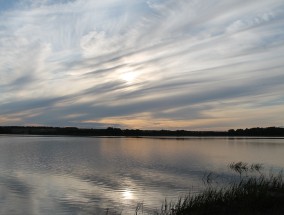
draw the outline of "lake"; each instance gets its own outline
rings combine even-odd
[[[107,210],[125,214],[133,214],[138,203],[142,203],[145,211],[149,211],[160,208],[165,199],[169,200],[177,200],[178,197],[186,194],[199,192],[204,187],[203,180],[206,173],[212,172],[223,177],[229,177],[231,173],[228,169],[228,163],[241,161],[249,163],[260,163],[272,171],[284,168],[284,139],[246,138],[183,138],[179,139],[173,138],[107,138],[52,136],[15,136],[1,135],[0,140],[0,214],[10,215],[21,214],[106,214]]]

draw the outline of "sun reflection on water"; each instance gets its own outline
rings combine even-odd
[[[123,199],[129,200],[133,199],[133,192],[127,189],[122,192]]]

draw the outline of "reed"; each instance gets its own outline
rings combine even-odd
[[[264,167],[260,164],[249,164],[242,162],[228,164],[229,169],[239,174],[239,179],[237,176],[237,180],[228,181],[227,185],[222,187],[213,185],[212,180],[212,173],[210,173],[205,177],[204,181],[207,186],[204,191],[198,194],[192,194],[190,193],[184,197],[179,198],[176,202],[171,202],[165,201],[160,210],[157,210],[151,213],[143,211],[143,203],[138,203],[134,214],[137,215],[190,215],[236,215],[277,215],[284,214],[284,183],[282,170],[277,174],[264,174],[262,171]],[[112,215],[123,214],[123,212],[119,213],[108,213],[108,210],[106,214]]]
[[[282,171],[275,175],[268,175],[261,173],[262,165],[258,164],[248,165],[247,163],[239,162],[237,163],[231,163],[229,166],[230,169],[236,172],[240,175],[240,179],[231,183],[224,187],[220,188],[209,186],[201,193],[196,195],[190,194],[178,200],[175,204],[171,203],[167,203],[163,205],[161,211],[154,213],[157,215],[184,215],[227,214],[274,214],[284,214],[284,184]],[[252,172],[259,172],[255,175],[247,175]]]

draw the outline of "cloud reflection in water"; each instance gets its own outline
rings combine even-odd
[[[144,209],[152,209],[159,208],[164,199],[175,199],[180,195],[185,194],[189,191],[195,192],[199,190],[204,173],[209,171],[224,172],[228,163],[241,159],[245,162],[257,162],[280,167],[284,167],[283,157],[284,149],[283,140],[266,140],[253,140],[199,139],[179,140],[171,139],[167,140],[138,138],[96,138],[62,137],[18,137],[0,136],[0,213],[9,215],[22,213],[29,214],[52,214],[56,213],[65,214],[105,214],[107,208],[118,211],[123,210],[123,214],[132,213],[138,203],[144,202]]]

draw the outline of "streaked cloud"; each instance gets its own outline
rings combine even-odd
[[[0,89],[0,125],[21,125],[38,124],[56,126],[71,126],[92,127],[113,125],[123,127],[166,129],[221,129],[257,126],[283,126],[284,106],[283,62],[284,50],[284,2],[280,0],[239,1],[235,0],[224,1],[220,0],[207,1],[183,0],[179,1],[141,0],[107,0],[98,2],[90,0],[33,1],[29,0],[15,1],[9,3],[0,1]]]

